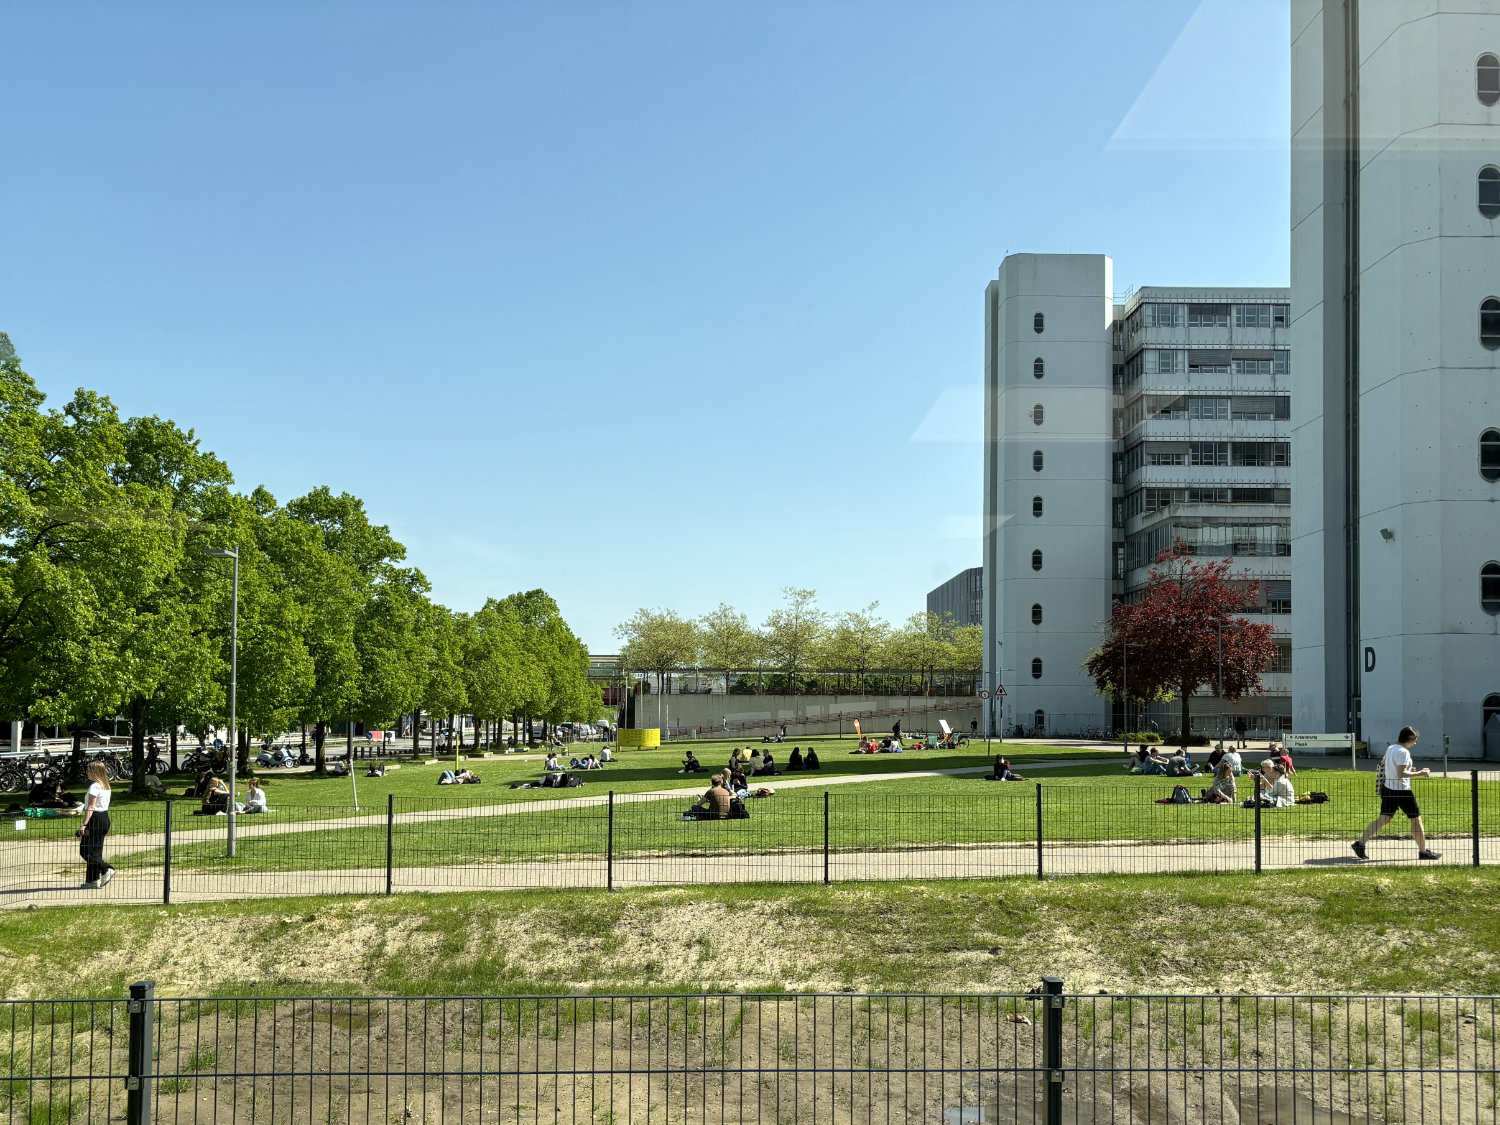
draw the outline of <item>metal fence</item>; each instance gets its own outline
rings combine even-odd
[[[158,998],[150,981],[132,986],[129,999],[0,1003],[0,1107],[9,1122],[79,1122],[458,1123],[588,1123],[875,1122],[1034,1125],[1407,1122],[1496,1122],[1498,998],[1466,996],[1069,995],[1058,978],[1045,978],[1040,987],[1019,995],[660,995],[398,998]]]
[[[485,798],[388,798],[382,808],[288,807],[268,815],[239,815],[235,856],[227,855],[227,817],[190,817],[184,803],[112,809],[113,828],[105,850],[116,876],[100,890],[80,889],[84,874],[73,818],[16,820],[0,837],[0,903],[43,901],[182,901],[254,896],[562,887],[614,887],[729,882],[805,882],[1127,873],[1242,872],[1358,865],[1350,845],[1378,811],[1379,801],[1368,778],[1337,777],[1311,783],[1328,786],[1327,801],[1277,809],[1201,804],[1159,804],[1151,798],[1172,792],[1173,780],[1124,792],[1082,785],[974,782],[963,794],[791,790],[747,804],[749,819],[700,821],[684,815],[694,795],[598,794],[553,797],[550,790]],[[1500,783],[1469,777],[1425,781],[1420,791],[1429,843],[1442,854],[1436,865],[1476,865],[1500,862]],[[1369,845],[1369,863],[1421,863],[1406,821],[1399,817]]]

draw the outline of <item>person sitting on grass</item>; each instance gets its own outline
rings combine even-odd
[[[372,778],[376,778],[385,776],[385,764],[372,761],[369,766],[366,772],[366,776]]]
[[[583,759],[573,755],[570,759],[568,768],[572,770],[586,769],[588,768]]]
[[[997,755],[994,761],[991,775],[987,775],[986,780],[1001,781],[1018,781],[1025,780],[1022,776],[1014,772],[1008,759]]]
[[[1167,776],[1176,777],[1187,777],[1196,776],[1196,770],[1193,768],[1188,750],[1181,747],[1167,760]]]
[[[746,772],[748,776],[754,776],[760,773],[763,767],[764,762],[764,758],[761,752],[757,749],[751,755]]]
[[[1295,804],[1296,798],[1295,792],[1282,763],[1276,759],[1268,759],[1262,763],[1260,770],[1260,779],[1266,788],[1261,789],[1261,783],[1257,784],[1258,796],[1263,807],[1278,808],[1288,807]]]
[[[726,782],[728,790],[732,794],[743,798],[748,795],[748,781],[746,772],[737,765],[729,774]]]
[[[1136,751],[1131,753],[1125,764],[1125,769],[1129,772],[1137,772],[1149,762],[1151,758],[1150,752],[1145,744],[1141,744]]]
[[[257,779],[252,778],[249,782],[245,800],[240,810],[247,814],[269,813],[265,792]]]
[[[727,819],[729,815],[731,796],[729,790],[725,788],[725,779],[723,774],[715,774],[712,778],[710,787],[689,810],[689,815],[699,819]]]
[[[31,788],[27,802],[28,807],[39,808],[72,809],[79,807],[79,803],[64,791],[64,784],[61,778],[50,780],[43,780]]]
[[[793,750],[789,756],[787,764],[787,772],[799,772],[803,770],[803,757],[800,746],[794,746]]]
[[[546,757],[544,765],[544,772],[562,772],[564,768],[555,752],[549,752]]]
[[[767,776],[775,775],[777,771],[774,759],[770,751],[767,751],[764,755],[761,769],[758,771],[760,775]]]
[[[347,757],[332,761],[327,764],[327,771],[329,775],[337,777],[346,776],[350,773],[350,764]]]
[[[1169,759],[1163,757],[1154,750],[1142,745],[1140,749],[1144,756],[1143,760],[1133,766],[1130,772],[1141,775],[1158,776],[1164,776],[1168,773],[1169,765]]]
[[[201,813],[205,815],[213,815],[226,813],[228,809],[229,789],[225,782],[215,776],[209,775],[202,799]]]
[[[613,761],[613,755],[609,745],[604,745],[600,752],[600,757],[601,761],[607,763]]]
[[[688,750],[686,756],[682,761],[683,768],[680,772],[687,774],[701,772],[703,768],[698,760],[692,750]]]
[[[1214,768],[1214,779],[1212,784],[1205,792],[1202,800],[1206,803],[1235,803],[1237,799],[1237,786],[1232,768],[1226,756],[1222,755]]]
[[[820,761],[815,749],[811,744],[803,757],[803,769],[806,771],[820,770]]]

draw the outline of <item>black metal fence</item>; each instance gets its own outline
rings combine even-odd
[[[1203,1123],[1496,1122],[1498,998],[1469,996],[1069,995],[1058,978],[1045,978],[1040,987],[1017,995],[661,995],[399,998],[159,998],[149,980],[132,986],[129,999],[0,1003],[0,1108],[12,1122],[148,1122],[551,1123],[909,1122],[1068,1125]]]
[[[736,882],[807,882],[1118,873],[1241,872],[1359,865],[1349,846],[1380,807],[1367,778],[1334,777],[1325,802],[1274,809],[1202,804],[1159,804],[1151,797],[1170,793],[1173,782],[1125,791],[1080,785],[978,782],[963,794],[788,790],[768,799],[747,801],[749,819],[701,820],[684,816],[694,795],[606,794],[525,799],[391,797],[373,809],[291,807],[269,815],[236,816],[236,854],[228,855],[227,818],[183,816],[184,806],[130,806],[115,810],[106,852],[116,874],[103,889],[81,889],[84,873],[72,818],[18,820],[0,829],[0,901],[182,901],[252,896],[486,889],[631,886]],[[1475,866],[1500,861],[1500,783],[1469,777],[1425,781],[1420,791],[1428,840],[1441,859],[1422,861],[1401,815],[1368,845],[1369,862]]]

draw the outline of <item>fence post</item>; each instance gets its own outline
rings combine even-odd
[[[1258,773],[1255,778],[1254,793],[1254,870],[1257,875],[1262,874],[1262,813],[1261,790],[1261,778]]]
[[[614,824],[614,801],[615,793],[611,789],[608,793],[607,806],[607,838],[606,857],[607,889],[613,891],[613,846]]]
[[[825,886],[830,884],[831,879],[830,864],[830,792],[825,790],[823,796],[823,882]]]
[[[126,1088],[127,1092],[126,1125],[149,1125],[152,1118],[152,1097],[154,1050],[153,1042],[154,1024],[153,1019],[154,979],[130,984],[127,1008],[128,1020],[127,1064]]]
[[[1064,1077],[1063,1064],[1063,1030],[1062,1021],[1064,1002],[1063,991],[1064,983],[1059,977],[1045,976],[1043,982],[1044,1066],[1047,1072],[1046,1089],[1046,1125],[1063,1125],[1062,1101]]]
[[[173,803],[169,798],[165,806],[164,832],[163,886],[162,891],[164,905],[171,905],[171,867],[172,845],[173,815]]]
[[[1037,878],[1040,880],[1044,879],[1043,834],[1043,805],[1042,784],[1036,782],[1035,807],[1036,816]]]
[[[1479,781],[1479,770],[1471,770],[1471,820],[1472,864],[1476,867],[1480,866],[1481,860],[1480,852]]]
[[[388,793],[386,844],[386,894],[390,896],[393,892],[394,844],[394,793]]]

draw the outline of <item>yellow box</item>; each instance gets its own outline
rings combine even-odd
[[[644,749],[660,747],[661,743],[659,728],[643,728],[639,729],[619,729],[618,734],[618,743],[621,748],[627,747]]]

